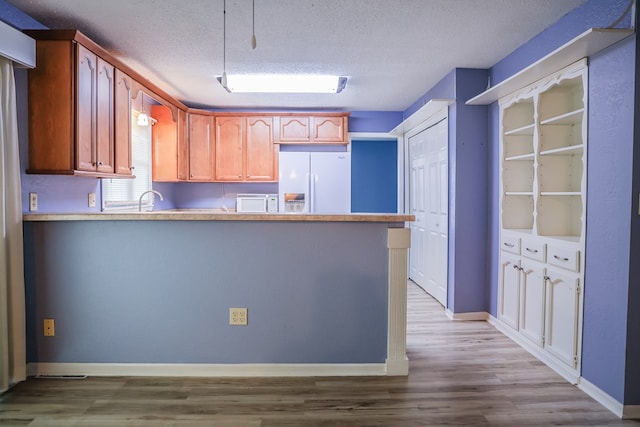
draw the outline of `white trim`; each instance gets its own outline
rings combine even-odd
[[[386,359],[386,376],[407,376],[409,372],[409,361],[407,357],[403,359]]]
[[[407,118],[403,120],[400,124],[393,129],[390,133],[401,136],[417,128],[425,122],[435,123],[434,121],[430,120],[433,116],[439,113],[443,110],[448,113],[448,106],[453,104],[456,101],[452,99],[431,99],[415,112]]]
[[[466,105],[489,105],[502,97],[510,94],[582,58],[591,56],[604,49],[633,34],[634,29],[613,29],[591,28],[520,71],[476,96],[466,101]]]
[[[24,34],[20,31],[1,21],[0,22],[0,55],[12,61],[22,67],[27,68],[35,68],[36,62],[36,43],[34,39]]]
[[[375,364],[159,364],[119,363],[30,363],[27,367],[29,376],[75,376],[79,375],[96,376],[173,376],[196,377],[263,377],[286,376],[385,376],[389,370],[393,370],[394,366],[388,367],[389,363]]]
[[[624,410],[624,405],[596,386],[584,378],[580,378],[578,385],[577,383],[578,388],[584,392],[617,416],[622,418]]]
[[[386,361],[387,375],[408,375],[408,359],[406,353],[407,317],[408,247],[410,247],[411,233],[409,228],[389,228],[387,235],[388,261],[388,312],[387,357]]]
[[[489,317],[490,317],[489,313],[485,312],[479,312],[457,313],[453,313],[448,307],[445,311],[446,316],[451,320],[456,321],[488,321]]]

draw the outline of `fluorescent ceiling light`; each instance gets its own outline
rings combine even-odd
[[[288,75],[282,74],[227,74],[227,81],[226,90],[232,93],[340,93],[344,88],[346,84],[347,78],[333,75],[308,75],[292,74]],[[217,77],[218,81],[222,83],[222,77]]]

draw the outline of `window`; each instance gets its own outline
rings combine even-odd
[[[152,141],[152,126],[137,126],[137,112],[132,113],[132,133],[131,150],[134,179],[112,179],[106,178],[102,179],[102,211],[130,210],[138,210],[139,196],[144,192],[152,189],[151,151]],[[143,209],[151,209],[153,205],[153,192],[144,198],[143,203]],[[154,123],[154,119],[150,119],[150,123]]]

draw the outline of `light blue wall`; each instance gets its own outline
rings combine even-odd
[[[622,402],[624,394],[625,359],[627,340],[627,302],[629,289],[630,225],[632,210],[632,166],[634,98],[628,95],[634,91],[634,61],[635,44],[633,40],[628,40],[612,49],[590,58],[589,79],[589,97],[587,223],[583,351],[583,376]]]
[[[68,222],[25,223],[28,362],[107,363],[384,363],[387,353],[387,223],[322,223],[199,221],[72,221]],[[249,323],[246,327],[229,327],[229,307],[248,307]],[[55,318],[56,337],[43,337],[40,329],[43,318]]]

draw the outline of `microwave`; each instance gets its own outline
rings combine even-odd
[[[278,196],[273,194],[238,194],[237,197],[236,212],[241,213],[273,213],[278,212]]]

